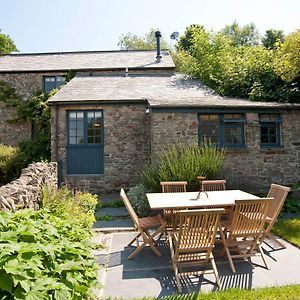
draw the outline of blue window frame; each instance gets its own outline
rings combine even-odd
[[[50,92],[54,89],[59,88],[63,85],[64,85],[66,80],[64,76],[44,76],[43,79],[43,88],[44,92],[48,93]]]
[[[276,147],[280,147],[281,146],[280,137],[280,130],[281,118],[280,114],[261,113],[260,115],[259,113],[260,133],[260,143],[262,148]]]
[[[67,174],[104,174],[104,155],[103,122],[103,110],[96,110],[94,111],[68,111],[67,118],[68,122],[67,131]]]
[[[198,116],[199,122],[199,126],[198,130],[200,143],[207,139],[212,143],[217,145],[221,147],[238,148],[245,147],[244,128],[245,119],[244,114],[236,113],[225,113],[221,114],[207,113],[199,113]]]

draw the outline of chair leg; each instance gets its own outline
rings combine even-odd
[[[137,241],[137,247],[138,245],[138,239],[141,235],[141,233],[138,233],[128,244],[128,246],[131,246],[133,242]]]
[[[220,289],[221,286],[220,285],[219,275],[218,272],[214,258],[212,258],[210,259],[211,263],[214,273],[216,280],[217,285]]]
[[[259,253],[260,251],[261,256],[266,268],[269,270],[269,266],[268,265],[264,254],[262,249],[260,245],[258,245]]]
[[[230,265],[230,267],[233,273],[236,273],[236,271],[231,257],[230,252],[227,246],[226,245],[225,250],[226,254]]]

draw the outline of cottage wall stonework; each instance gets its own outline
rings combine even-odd
[[[218,176],[227,180],[228,188],[237,189],[242,189],[254,192],[263,192],[267,191],[271,183],[275,183],[287,185],[300,181],[300,111],[281,111],[282,122],[281,127],[281,134],[282,148],[264,149],[260,148],[260,129],[259,125],[258,114],[254,112],[246,113],[245,136],[246,144],[246,148],[240,149],[227,149],[224,164],[220,174]],[[173,143],[179,140],[185,143],[198,141],[198,126],[197,113],[171,112],[154,112],[151,116],[151,141],[152,155],[156,155],[165,145]]]
[[[52,105],[52,139],[52,161],[59,161],[61,175],[64,183],[74,188],[82,190],[87,190],[93,193],[110,192],[114,190],[118,190],[122,187],[127,188],[135,185],[138,181],[138,175],[141,168],[149,156],[148,127],[148,115],[145,114],[146,104],[114,104],[86,106],[59,106],[59,109]],[[66,167],[66,145],[67,141],[66,136],[66,119],[68,110],[97,110],[103,108],[104,128],[104,174],[100,176],[68,175]]]
[[[9,121],[15,116],[16,112],[14,108],[8,108],[5,104],[0,102],[0,143],[16,146],[19,142],[31,138],[31,130],[32,130],[30,122],[14,123]],[[13,87],[16,91],[24,100],[28,99],[32,96],[38,91],[42,91],[43,87],[43,76],[48,75],[54,75],[53,73],[9,73],[5,74],[0,74],[0,81],[4,81]],[[54,73],[58,76],[60,74]]]

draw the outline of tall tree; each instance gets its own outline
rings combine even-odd
[[[8,35],[1,33],[1,28],[0,30],[0,55],[7,54],[12,53],[10,52],[18,51],[14,42]]]
[[[124,34],[119,37],[119,39],[118,46],[119,46],[121,50],[151,50],[156,49],[156,43],[155,32],[159,30],[157,29],[151,28],[149,32],[144,35],[146,36],[138,36],[134,34],[130,33]],[[163,37],[161,40],[161,48],[163,49],[167,49],[169,48],[168,44]]]
[[[266,32],[262,39],[262,43],[265,48],[269,49],[273,49],[277,47],[278,45],[284,41],[284,35],[283,30],[282,30],[268,29],[270,30],[266,30]]]
[[[258,45],[259,43],[260,37],[258,31],[253,23],[248,24],[242,27],[236,22],[238,21],[234,21],[231,25],[226,25],[225,28],[220,31],[222,32],[231,39],[233,46],[239,47],[237,46],[252,45]]]
[[[276,69],[277,73],[281,76],[281,78],[289,82],[291,82],[295,80],[300,81],[300,29],[295,32],[287,36],[286,36],[285,40],[282,44],[278,50],[276,64]]]

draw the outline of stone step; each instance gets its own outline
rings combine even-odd
[[[120,195],[118,194],[101,194],[101,196],[100,194],[98,198],[101,204],[102,201],[102,203],[106,203],[115,202],[113,201],[121,200]]]
[[[101,208],[96,210],[95,214],[96,218],[99,217],[107,215],[109,215],[115,218],[119,218],[128,217],[128,212],[126,208],[124,207],[110,208],[110,207],[108,208]]]
[[[122,232],[135,231],[132,220],[129,218],[125,219],[117,219],[110,221],[96,221],[93,226],[93,231],[98,232],[108,233],[115,232]]]

